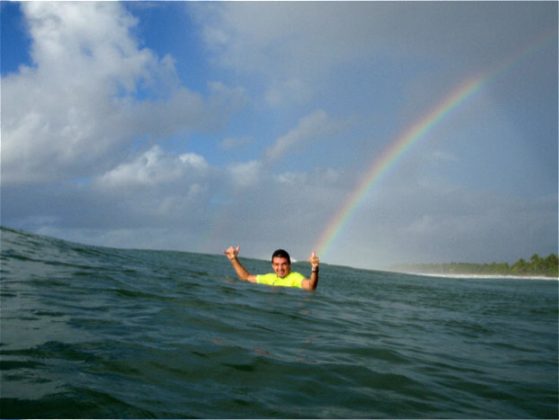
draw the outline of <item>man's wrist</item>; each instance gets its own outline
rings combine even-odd
[[[312,266],[311,271],[312,272],[318,272],[319,270],[319,266]]]

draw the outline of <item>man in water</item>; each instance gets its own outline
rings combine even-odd
[[[301,273],[291,271],[291,262],[289,254],[284,250],[280,249],[275,251],[272,256],[272,266],[274,273],[259,275],[250,274],[238,260],[238,255],[240,250],[239,246],[235,247],[231,246],[224,252],[231,263],[239,279],[253,283],[265,284],[273,286],[293,287],[302,288],[308,290],[315,290],[318,284],[319,276],[319,259],[314,250],[309,260],[311,267],[311,274],[309,279],[305,278]]]

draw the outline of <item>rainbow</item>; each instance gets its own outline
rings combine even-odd
[[[344,204],[330,221],[320,237],[316,249],[319,255],[325,254],[328,248],[341,232],[372,187],[380,182],[383,177],[394,164],[402,156],[417,142],[421,139],[451,112],[479,90],[484,80],[483,76],[462,84],[424,116],[399,135],[374,161],[355,189],[350,194]]]
[[[320,235],[315,248],[319,256],[327,253],[329,248],[336,239],[352,217],[356,210],[374,186],[378,185],[389,170],[415,144],[457,108],[479,91],[485,83],[511,67],[521,59],[551,40],[557,41],[556,31],[549,31],[540,36],[536,40],[507,58],[490,71],[479,76],[468,80],[460,84],[454,89],[426,114],[398,135],[373,162],[360,181]]]

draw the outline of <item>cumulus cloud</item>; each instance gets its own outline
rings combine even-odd
[[[272,146],[269,147],[266,152],[266,158],[272,160],[279,159],[291,149],[297,146],[301,147],[306,142],[316,139],[321,136],[329,134],[335,129],[335,125],[329,119],[327,114],[322,110],[318,110],[300,119],[297,126],[284,135],[279,137]]]
[[[184,154],[177,156],[165,153],[159,146],[154,146],[133,161],[123,163],[99,177],[96,182],[99,187],[114,188],[140,187],[144,186],[153,187],[161,184],[173,182],[188,176],[196,176],[207,172],[209,168],[208,164],[202,156],[191,153]]]
[[[214,128],[222,124],[234,109],[242,105],[244,95],[242,90],[215,83],[209,85],[209,96],[205,98],[180,84],[171,58],[167,56],[160,59],[149,50],[138,45],[130,31],[137,22],[120,4],[111,2],[29,2],[21,4],[32,40],[31,54],[33,65],[2,78],[2,183],[7,184],[43,182],[70,178],[96,175],[109,169],[127,155],[127,148],[138,139],[148,137],[161,139],[177,133]]]
[[[341,126],[339,122],[331,120],[324,110],[317,110],[299,119],[295,127],[276,139],[266,150],[262,158],[231,164],[227,169],[230,179],[235,187],[242,188],[255,187],[261,185],[267,185],[272,180],[281,184],[293,184],[295,180],[299,181],[305,178],[306,174],[300,174],[296,176],[290,172],[283,172],[277,169],[273,171],[274,175],[263,170],[267,165],[271,165],[286,155],[305,147],[311,142],[325,136],[330,136],[339,130]],[[243,138],[226,138],[220,143],[221,149],[228,150],[244,146],[252,141],[245,137]]]
[[[258,184],[260,179],[261,179],[262,163],[258,161],[255,160],[247,162],[239,163],[234,164],[229,167],[229,172],[234,185],[238,187],[243,188],[254,186]]]
[[[242,189],[268,185],[272,182],[282,185],[295,185],[301,182],[306,182],[307,173],[297,173],[286,171],[276,168],[272,171],[267,171],[263,168],[268,168],[287,154],[292,155],[295,151],[300,150],[312,142],[326,136],[330,136],[340,129],[341,124],[329,118],[326,112],[322,110],[316,110],[300,119],[295,127],[276,139],[266,150],[262,158],[232,164],[226,169],[234,186]],[[250,140],[246,138],[235,139],[228,138],[221,142],[221,147],[228,150],[247,144]],[[326,173],[331,175],[332,171],[327,169]]]
[[[131,224],[140,231],[145,228],[166,229],[174,227],[178,231],[190,231],[189,235],[208,224],[208,204],[214,193],[214,170],[202,156],[194,153],[175,154],[163,151],[159,146],[154,146],[147,151],[128,161],[122,163],[95,179],[91,193],[107,204],[108,214],[121,213],[126,215],[127,221],[116,226],[121,228]]]

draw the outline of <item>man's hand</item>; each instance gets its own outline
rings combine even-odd
[[[307,290],[314,290],[317,288],[319,276],[319,258],[314,250],[309,258],[309,262],[311,265],[311,271],[310,278],[303,280],[302,287]]]
[[[240,279],[244,281],[248,281],[252,283],[256,283],[256,276],[249,273],[239,261],[237,258],[240,250],[240,246],[235,247],[231,246],[225,250],[224,253],[231,263],[237,275]]]
[[[317,256],[315,251],[313,251],[309,259],[312,269],[317,268],[319,265],[320,261],[318,256]]]
[[[237,258],[240,250],[240,246],[235,247],[231,246],[225,250],[224,253],[230,261],[231,261]]]

